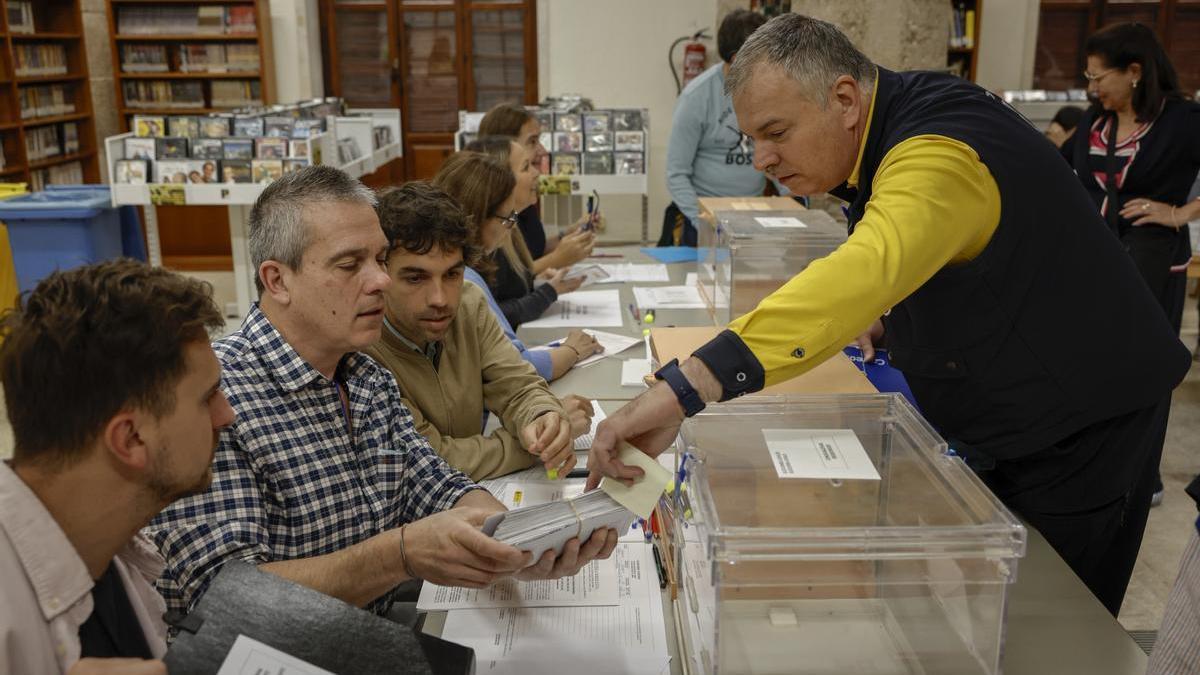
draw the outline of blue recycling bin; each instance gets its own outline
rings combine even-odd
[[[145,260],[146,256],[140,224],[135,207],[112,208],[109,187],[102,185],[76,185],[72,186],[50,186],[45,191],[19,196],[0,202],[0,220],[7,225],[19,287],[22,292],[32,290],[41,279],[55,271],[124,256]]]

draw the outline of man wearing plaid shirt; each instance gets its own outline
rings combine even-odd
[[[387,275],[383,266],[388,245],[374,210],[374,195],[360,183],[334,168],[313,166],[279,179],[264,190],[251,212],[249,242],[260,299],[237,331],[213,345],[223,367],[222,387],[236,414],[236,423],[222,432],[213,467],[213,485],[206,493],[174,503],[148,528],[168,564],[158,585],[171,609],[191,610],[225,561],[240,560],[377,613],[386,613],[399,583],[418,577],[443,585],[480,588],[506,576],[528,579],[569,576],[596,557],[608,557],[616,543],[616,532],[602,530],[583,543],[573,540],[558,557],[550,552],[530,566],[529,555],[482,534],[478,528],[487,516],[505,508],[487,492],[443,462],[416,431],[393,375],[359,351],[380,339]]]

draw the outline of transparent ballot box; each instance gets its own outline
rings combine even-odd
[[[676,616],[688,673],[748,674],[965,675],[998,673],[1004,637],[1007,594],[1025,550],[1025,529],[957,457],[945,454],[946,444],[901,396],[892,394],[753,397],[711,407],[683,424],[680,434],[680,484],[665,503],[676,585]]]
[[[723,325],[755,308],[761,300],[772,293],[815,260],[827,255],[847,239],[846,227],[821,210],[790,209],[786,210],[718,210],[713,213],[714,227],[698,227],[698,258],[697,281],[717,324]]]

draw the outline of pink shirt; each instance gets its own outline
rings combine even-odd
[[[93,610],[91,593],[93,582],[83,561],[58,524],[37,497],[6,463],[0,461],[0,673],[63,673],[80,658],[79,629]],[[161,618],[166,606],[152,584],[164,568],[163,560],[151,542],[139,533],[113,560],[152,653],[159,658],[166,652],[166,626]]]

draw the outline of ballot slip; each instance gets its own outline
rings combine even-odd
[[[636,304],[640,309],[701,309],[707,307],[696,285],[681,285],[680,286],[634,287],[633,291]]]
[[[616,290],[590,290],[588,291],[577,291],[559,296],[542,315],[539,319],[523,324],[524,327],[534,328],[579,327],[608,327],[623,326],[624,320],[620,300],[620,292]]]

